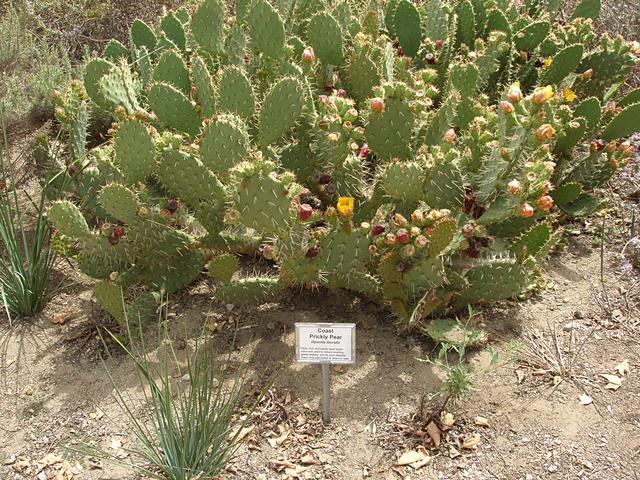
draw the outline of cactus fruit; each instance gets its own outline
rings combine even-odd
[[[498,301],[520,295],[538,282],[539,265],[562,236],[558,212],[571,216],[590,215],[602,205],[594,190],[605,184],[630,159],[632,147],[625,139],[640,126],[640,95],[636,89],[619,99],[618,91],[638,59],[638,48],[621,38],[594,40],[593,21],[600,9],[600,0],[582,0],[565,23],[559,21],[560,2],[377,0],[363,8],[356,2],[279,2],[238,0],[233,18],[222,0],[202,0],[190,16],[187,10],[166,13],[155,27],[136,20],[131,28],[130,48],[110,41],[103,59],[93,59],[85,68],[84,85],[72,84],[55,95],[56,115],[68,135],[71,160],[61,173],[68,187],[48,212],[49,219],[70,243],[81,271],[104,281],[95,289],[102,304],[120,321],[131,291],[145,291],[128,303],[130,311],[153,312],[158,290],[173,291],[192,283],[206,269],[216,282],[216,297],[227,302],[264,299],[284,288],[345,288],[385,304],[409,326],[425,325],[430,317],[443,318],[470,303]],[[102,109],[115,119],[105,144],[88,150],[86,139],[88,120]],[[239,255],[258,255],[273,266],[278,277],[241,277]]]

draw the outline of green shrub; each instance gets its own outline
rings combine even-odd
[[[102,280],[96,293],[103,306],[117,317],[120,308],[106,292],[143,283],[149,292],[180,289],[197,279],[208,259],[220,301],[235,302],[265,298],[284,288],[346,288],[387,304],[406,325],[416,325],[432,315],[445,315],[475,303],[488,303],[525,294],[540,281],[538,266],[560,238],[559,218],[593,214],[602,204],[595,193],[631,155],[631,145],[623,140],[640,126],[638,91],[623,97],[617,93],[640,56],[639,45],[592,33],[600,2],[582,0],[565,23],[557,19],[560,3],[486,1],[370,2],[341,1],[329,7],[320,2],[279,3],[275,8],[265,0],[238,3],[234,18],[227,14],[223,0],[205,0],[191,15],[183,10],[167,12],[155,28],[136,20],[128,46],[112,40],[101,57],[86,64],[83,85],[76,84],[56,97],[58,117],[70,134],[69,199],[53,205],[48,215],[61,232],[77,241],[81,271]],[[275,264],[278,276],[237,278],[229,253],[259,255]],[[85,141],[87,118],[105,110],[115,117],[110,141],[89,151]]]

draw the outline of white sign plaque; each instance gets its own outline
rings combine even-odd
[[[355,323],[311,323],[301,322],[295,324],[296,338],[296,361],[302,363],[355,364]]]

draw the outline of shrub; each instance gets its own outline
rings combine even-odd
[[[465,0],[460,2],[392,0],[384,4],[341,1],[329,8],[313,1],[273,6],[265,0],[239,2],[232,18],[221,0],[206,0],[190,15],[184,10],[168,12],[154,29],[140,20],[132,24],[130,46],[113,40],[86,68],[83,82],[56,96],[58,117],[71,134],[70,198],[80,200],[82,209],[66,199],[54,204],[48,215],[62,234],[77,241],[79,268],[100,280],[96,297],[110,313],[121,314],[112,292],[141,282],[151,291],[179,289],[195,281],[207,261],[221,301],[234,302],[263,298],[284,288],[343,287],[387,304],[408,325],[476,303],[488,303],[520,295],[537,285],[539,264],[563,235],[556,222],[565,216],[590,215],[601,206],[595,189],[605,184],[631,154],[630,142],[621,141],[640,125],[639,91],[618,98],[617,92],[638,60],[640,45],[617,38],[595,38],[592,27],[599,10],[599,0],[582,0],[566,23],[558,18],[560,3]],[[115,118],[109,142],[87,151],[85,141],[86,118],[96,111],[109,111]],[[278,277],[234,278],[238,253],[259,255],[276,264]],[[131,302],[151,303],[147,292]],[[90,229],[86,218],[100,226]]]
[[[42,35],[35,36],[32,26],[33,20],[25,12],[14,7],[11,2],[0,17],[0,87],[3,91],[1,120],[6,123],[18,120],[27,115],[37,118],[52,116],[53,110],[50,94],[56,85],[68,83],[72,77],[73,69],[65,51],[50,44],[47,37]]]

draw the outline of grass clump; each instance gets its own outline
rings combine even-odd
[[[142,398],[134,398],[117,383],[107,368],[119,407],[126,421],[118,421],[118,425],[127,425],[134,444],[129,451],[133,456],[143,459],[143,464],[125,463],[108,450],[90,447],[84,452],[120,465],[151,478],[179,480],[212,479],[221,473],[240,445],[250,411],[244,416],[238,417],[247,370],[244,365],[234,369],[227,358],[219,359],[210,337],[199,338],[192,349],[187,348],[186,359],[179,358],[165,329],[158,352],[153,353],[147,348],[141,330],[135,336],[128,326],[129,344],[125,344],[120,336],[110,335],[118,346],[124,350],[133,362],[143,393]],[[167,308],[165,303],[161,308],[160,318],[166,320]]]
[[[44,188],[37,199],[31,198],[27,192],[19,191],[16,180],[15,163],[10,150],[6,130],[3,125],[0,130],[0,293],[3,307],[10,321],[14,316],[31,317],[42,310],[50,292],[50,279],[52,269],[56,256],[50,245],[52,230],[44,215],[46,195]]]

